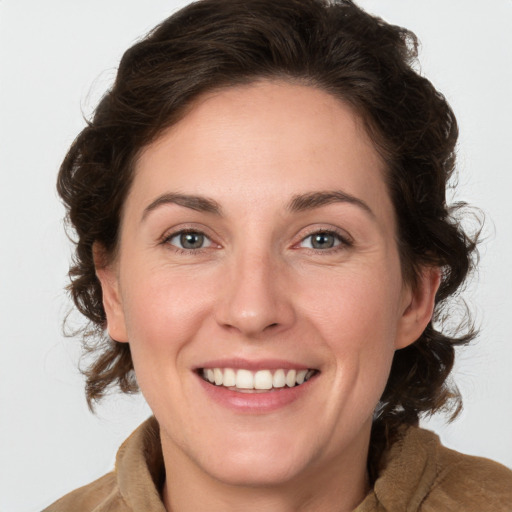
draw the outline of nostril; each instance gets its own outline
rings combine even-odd
[[[275,322],[275,323],[268,324],[262,331],[268,334],[275,331],[277,332],[281,324],[279,322]]]

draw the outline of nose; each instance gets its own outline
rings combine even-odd
[[[261,337],[281,332],[289,328],[295,322],[295,313],[287,284],[287,272],[283,264],[272,258],[270,254],[264,254],[259,252],[251,255],[246,254],[239,254],[231,264],[226,276],[223,296],[217,305],[216,319],[223,328],[236,331],[248,338],[257,339]]]

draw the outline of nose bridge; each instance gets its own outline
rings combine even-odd
[[[285,328],[293,321],[293,308],[284,288],[285,273],[282,268],[283,264],[270,248],[257,247],[251,246],[239,250],[234,253],[226,276],[228,280],[224,300],[219,305],[218,320],[223,326],[235,329],[247,336],[254,337],[266,331],[275,331]]]

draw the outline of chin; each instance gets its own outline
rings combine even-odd
[[[240,487],[268,487],[284,485],[292,481],[296,478],[304,471],[306,464],[302,461],[273,457],[268,453],[260,453],[253,456],[249,454],[234,454],[226,458],[219,464],[214,464],[204,468],[212,477],[228,485]]]
[[[293,438],[289,432],[271,435],[267,432],[262,435],[255,433],[249,436],[230,436],[230,440],[219,439],[205,448],[198,457],[194,457],[196,463],[202,470],[213,478],[228,485],[247,487],[252,487],[282,485],[293,480],[299,475],[306,471],[310,461],[313,457],[311,444],[304,446],[304,440]],[[219,449],[212,449],[212,444]]]

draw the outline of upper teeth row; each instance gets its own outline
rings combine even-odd
[[[202,371],[203,377],[211,383],[219,386],[234,387],[241,389],[261,389],[282,388],[286,386],[291,387],[302,384],[313,375],[314,370],[287,370],[281,369],[275,370],[273,374],[271,370],[261,370],[254,372],[244,369],[235,370],[230,368],[209,368]]]

